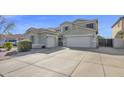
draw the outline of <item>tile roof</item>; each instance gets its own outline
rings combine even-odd
[[[34,33],[41,33],[48,32],[54,33],[58,32],[54,29],[48,28],[49,29],[39,28],[34,28],[33,27],[29,28],[26,32],[27,33],[33,32]]]
[[[19,38],[19,40],[22,39],[23,39],[23,35],[21,34],[17,34],[13,35],[0,35],[0,38],[5,39],[14,39],[18,40]]]

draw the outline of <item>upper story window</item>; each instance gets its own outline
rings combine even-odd
[[[65,31],[69,30],[69,26],[65,26],[64,29]]]
[[[94,28],[94,26],[92,22],[91,24],[87,24],[86,27],[89,28]]]

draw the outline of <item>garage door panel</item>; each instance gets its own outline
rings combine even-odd
[[[56,43],[56,41],[54,37],[48,37],[47,40],[47,47],[55,47]]]
[[[70,47],[91,47],[91,37],[67,37],[67,46]]]

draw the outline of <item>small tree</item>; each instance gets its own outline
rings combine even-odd
[[[97,40],[105,39],[105,38],[99,35],[97,36]]]
[[[10,42],[5,42],[4,45],[4,49],[5,47],[7,51],[11,50],[13,46],[14,45]]]

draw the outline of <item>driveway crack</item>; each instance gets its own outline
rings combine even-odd
[[[102,62],[102,58],[101,54],[99,54],[100,56],[100,61],[103,69],[104,77],[106,76],[105,70],[104,66]]]
[[[37,68],[48,70],[56,73],[59,74],[66,76],[70,77],[68,76],[70,75],[62,73],[48,68],[41,66],[35,65],[31,65],[37,67],[39,67]]]
[[[88,53],[86,53],[86,54],[82,56],[79,62],[74,69],[70,75],[71,78],[72,75],[81,63],[84,59]]]

